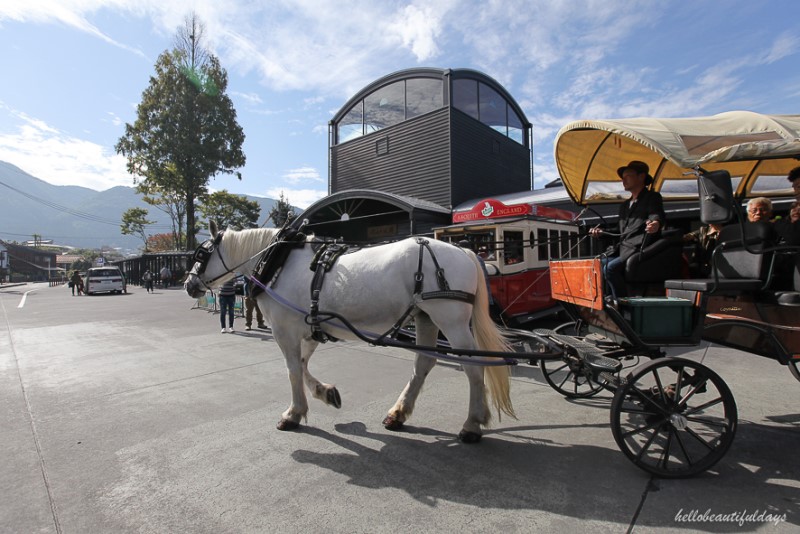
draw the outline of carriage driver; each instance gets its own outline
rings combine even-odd
[[[625,190],[631,194],[630,198],[619,206],[619,234],[610,234],[619,237],[619,242],[607,250],[602,259],[604,277],[614,299],[628,296],[624,278],[625,266],[628,259],[646,245],[655,242],[660,235],[665,217],[662,195],[648,187],[653,183],[653,178],[649,173],[649,165],[640,161],[631,161],[628,165],[618,168],[617,173]],[[589,230],[589,235],[596,238],[605,233],[599,226]]]

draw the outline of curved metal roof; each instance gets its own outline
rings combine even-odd
[[[366,86],[348,100],[334,116],[331,122],[336,124],[344,117],[354,104],[380,88],[400,80],[419,77],[435,78],[444,80],[448,77],[452,79],[475,79],[485,84],[495,90],[505,99],[527,127],[532,126],[522,109],[510,93],[498,82],[489,76],[477,70],[462,68],[448,69],[450,68],[418,67],[397,71],[380,78]],[[449,85],[446,85],[448,96],[450,90]]]
[[[312,226],[344,221],[361,220],[368,220],[375,217],[403,212],[407,213],[409,219],[414,219],[422,214],[432,214],[437,218],[445,218],[449,220],[451,213],[449,209],[432,202],[396,194],[373,190],[363,189],[352,189],[332,194],[316,202],[310,206],[294,219],[292,225],[296,227],[305,219]],[[385,206],[391,207],[388,211]]]

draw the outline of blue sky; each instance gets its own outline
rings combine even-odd
[[[327,123],[348,98],[375,79],[399,70],[419,66],[477,69],[497,79],[517,99],[534,128],[534,179],[536,188],[557,177],[552,153],[555,134],[565,123],[579,119],[699,116],[740,109],[773,114],[800,114],[800,3],[795,0],[756,1],[486,0],[379,1],[267,0],[0,0],[0,158],[50,183],[103,189],[134,183],[113,147],[134,115],[159,53],[173,47],[175,34],[189,12],[196,12],[206,27],[206,44],[229,74],[228,90],[247,138],[244,147],[247,162],[241,181],[222,175],[211,180],[210,188],[276,198],[282,190],[292,203],[303,208],[327,193]]]

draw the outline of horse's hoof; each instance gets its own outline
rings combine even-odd
[[[473,432],[463,430],[459,433],[458,437],[461,442],[469,444],[478,443],[482,438],[481,434]]]
[[[340,394],[337,389],[334,387],[327,391],[326,395],[326,399],[328,404],[333,406],[338,409],[341,408],[342,403]]]
[[[287,431],[296,430],[301,425],[297,422],[295,422],[288,419],[281,419],[275,428],[282,431]]]
[[[402,429],[404,425],[404,423],[398,419],[391,415],[387,415],[385,419],[384,419],[382,423],[384,427],[388,430],[393,431],[398,431]]]

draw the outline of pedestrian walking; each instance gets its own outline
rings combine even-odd
[[[72,291],[72,296],[75,296],[77,289],[77,293],[80,297],[83,291],[83,282],[81,277],[77,269],[75,272],[74,270],[70,279],[69,285]]]
[[[148,268],[143,274],[142,278],[144,282],[147,293],[152,293],[153,291],[154,279],[154,275]]]
[[[171,271],[165,264],[160,271],[160,277],[162,284],[162,288],[168,289],[171,276]]]
[[[223,284],[219,289],[218,293],[218,297],[220,308],[220,313],[221,333],[234,333],[234,311],[236,296],[236,291],[234,278]],[[226,330],[226,315],[228,318],[228,327]]]

